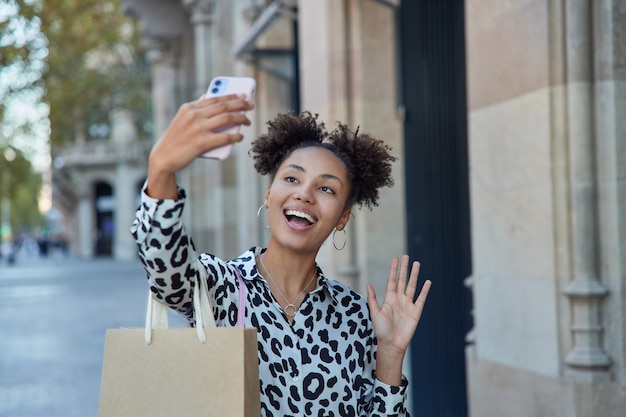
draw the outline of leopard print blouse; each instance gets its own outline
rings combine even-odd
[[[366,301],[362,296],[339,282],[326,278],[318,265],[316,289],[307,295],[290,323],[271,293],[267,283],[258,271],[254,258],[265,250],[253,247],[237,258],[227,262],[211,254],[203,254],[198,257],[207,270],[209,293],[217,326],[233,326],[237,323],[239,285],[234,268],[238,270],[246,287],[245,327],[257,328],[262,416],[408,416],[405,404],[408,383],[404,377],[402,386],[389,386],[375,379],[376,340]],[[178,200],[155,200],[142,192],[142,201],[130,230],[138,245],[140,258],[148,277],[151,289],[157,299],[183,315],[194,325],[191,280],[198,272],[194,246],[183,225],[181,217],[186,197],[184,189],[180,189]]]

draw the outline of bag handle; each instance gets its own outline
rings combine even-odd
[[[206,276],[206,267],[197,259],[197,268],[199,273],[195,282],[195,289],[193,292],[193,300],[194,316],[196,320],[196,330],[201,343],[206,343],[206,336],[204,332],[204,328],[216,327],[208,294]],[[145,340],[147,345],[151,344],[152,338],[152,329],[163,328],[168,328],[167,306],[155,300],[154,296],[150,290],[149,295],[145,331]]]
[[[235,273],[237,277],[239,285],[238,311],[238,318],[236,326],[239,327],[244,327],[245,323],[245,309],[246,291],[246,287],[244,283],[240,273],[237,267],[235,267]]]
[[[200,342],[204,344],[206,341],[206,336],[204,330],[206,328],[216,327],[216,325],[211,306],[208,294],[207,284],[206,267],[197,259],[198,266],[197,264],[200,273],[197,275],[196,284],[194,291],[193,298],[194,316],[196,320],[196,329]]]
[[[206,339],[204,328],[216,327],[208,294],[206,274],[206,267],[197,259],[199,273],[197,279],[193,299],[194,316],[196,320],[196,329],[200,343],[205,343]],[[149,291],[149,295],[146,322],[145,331],[145,340],[147,345],[151,344],[152,338],[152,329],[161,328],[168,328],[168,318],[167,313],[168,307],[163,304],[156,301],[151,291]],[[242,278],[238,269],[234,268],[239,284],[238,313],[237,327],[243,327],[245,323],[245,310],[246,288]]]

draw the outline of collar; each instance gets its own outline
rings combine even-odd
[[[242,274],[242,279],[249,281],[261,280],[262,278],[258,271],[255,259],[256,256],[259,256],[266,251],[266,248],[253,246],[238,257],[229,262],[241,270],[246,271],[251,271],[251,274]],[[337,304],[340,296],[340,291],[334,284],[333,280],[327,278],[320,267],[316,264],[317,273],[318,275],[317,280],[318,284],[315,292],[323,290],[332,298],[334,304]]]

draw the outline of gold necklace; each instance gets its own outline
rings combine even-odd
[[[280,294],[287,304],[285,307],[280,306],[282,310],[287,317],[291,318],[295,317],[298,309],[294,303],[295,303],[309,286],[317,274],[316,268],[313,275],[310,279],[294,300],[293,302],[290,302],[278,286],[271,276],[270,272],[266,267],[263,261],[264,253],[259,258],[262,266],[268,277]]]

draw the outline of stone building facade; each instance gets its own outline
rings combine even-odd
[[[474,298],[474,345],[467,350],[469,394],[474,416],[573,416],[614,417],[626,414],[626,93],[626,0],[513,1],[467,0],[466,6],[473,271],[471,282]]]
[[[422,234],[413,233],[415,197],[421,180],[406,174],[417,162],[438,158],[436,154],[415,155],[410,144],[437,139],[410,136],[408,126],[416,120],[415,109],[407,103],[424,92],[410,85],[415,77],[402,63],[412,59],[430,70],[427,36],[416,39],[405,34],[414,16],[416,34],[430,33],[427,26],[450,25],[451,20],[427,21],[422,16],[450,10],[464,14],[463,38],[455,44],[464,51],[463,83],[467,91],[467,134],[459,139],[468,149],[466,174],[471,238],[464,249],[471,258],[471,272],[443,284],[439,271],[429,270],[434,285],[416,343],[437,351],[451,348],[444,337],[470,316],[473,326],[464,341],[452,342],[454,352],[461,352],[461,362],[440,356],[427,373],[421,365],[432,359],[415,354],[407,360],[406,371],[411,381],[414,416],[617,417],[626,411],[626,47],[626,0],[478,0],[454,1],[432,0],[184,0],[123,0],[124,11],[142,21],[144,41],[152,63],[155,141],[164,131],[180,105],[201,95],[214,75],[251,75],[258,80],[252,126],[244,129],[245,139],[226,162],[197,160],[179,178],[191,195],[184,216],[198,248],[229,258],[267,240],[266,230],[256,217],[267,183],[254,172],[247,144],[277,112],[306,109],[318,114],[330,127],[336,119],[386,140],[400,159],[394,166],[395,188],[384,190],[379,208],[356,212],[349,225],[346,249],[337,252],[330,241],[321,249],[319,262],[328,274],[361,292],[369,281],[382,293],[390,259],[409,250]],[[145,159],[139,157],[129,166],[109,169],[116,186],[129,185],[116,210],[116,227],[123,231],[136,196],[129,197],[145,172]],[[462,368],[463,398],[448,395],[445,374],[453,366]],[[443,181],[436,175],[428,177],[428,195],[420,195],[419,206],[432,206]],[[451,291],[461,287],[469,293],[474,306],[459,310]],[[117,237],[119,256],[128,253],[126,237]],[[426,270],[433,257],[421,259]],[[421,110],[435,108],[434,99]],[[441,312],[455,312],[443,321]],[[449,116],[435,113],[433,120]]]
[[[55,151],[52,169],[53,199],[55,207],[62,215],[63,226],[57,232],[68,242],[70,251],[77,257],[86,258],[105,256],[121,260],[127,260],[136,258],[136,248],[131,236],[127,232],[129,223],[133,220],[138,201],[138,191],[145,179],[147,158],[153,142],[137,135],[131,115],[122,111],[117,111],[110,115],[111,127],[105,138],[98,140],[77,140],[73,143]],[[59,237],[53,235],[50,244],[54,244]]]

